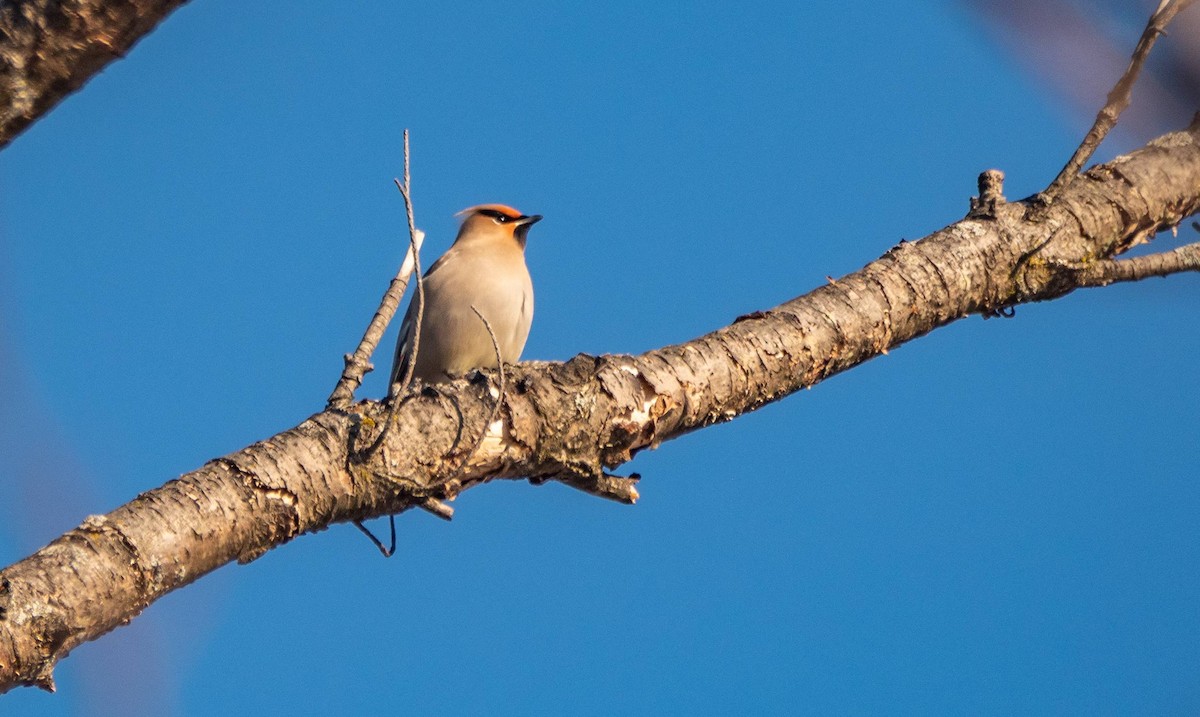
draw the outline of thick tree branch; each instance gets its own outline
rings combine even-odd
[[[0,0],[0,149],[69,94],[75,91],[113,60],[123,57],[133,45],[187,0]]]
[[[364,450],[379,437],[391,405],[370,400],[315,415],[297,427],[212,462],[141,496],[107,515],[91,517],[38,552],[0,572],[0,691],[22,684],[52,688],[52,666],[75,647],[129,621],[155,599],[231,561],[247,562],[299,535],[344,522],[399,512],[498,478],[558,480],[614,498],[635,499],[634,480],[605,474],[647,447],[755,409],[966,316],[1049,299],[1101,282],[1081,266],[1111,266],[1104,262],[1200,210],[1200,127],[1195,125],[1075,178],[1036,222],[1029,219],[1030,202],[1006,203],[995,175],[971,216],[916,242],[903,242],[864,268],[773,309],[748,315],[704,337],[637,356],[579,356],[566,363],[526,363],[511,367],[498,415],[491,420],[496,397],[488,386],[461,380],[427,393],[407,394],[378,450]],[[1137,259],[1118,263],[1143,276],[1190,268],[1184,261],[1140,273]],[[476,451],[463,444],[476,426],[487,426]]]

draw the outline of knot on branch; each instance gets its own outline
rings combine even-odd
[[[355,372],[355,377],[361,381],[362,377],[366,374],[374,370],[374,365],[368,359],[357,354],[348,353],[343,355],[344,365],[345,368]]]
[[[1005,176],[1001,170],[995,169],[990,169],[981,173],[978,178],[978,187],[979,195],[970,199],[970,210],[967,215],[969,218],[982,219],[995,219],[997,215],[997,209],[1006,203],[1006,199],[1003,194],[1003,183]]]
[[[359,385],[366,374],[374,370],[374,366],[367,357],[356,352],[343,354],[344,368],[342,377],[332,393],[327,400],[327,409],[345,410],[353,400],[354,389]]]

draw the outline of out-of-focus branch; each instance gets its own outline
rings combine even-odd
[[[1192,4],[1195,0],[1161,0],[1160,4],[1149,20],[1136,46],[1127,68],[1109,93],[1105,104],[1098,113],[1091,128],[1059,174],[1045,190],[1038,195],[1039,202],[1043,204],[1052,203],[1065,186],[1075,178],[1117,122],[1121,114],[1131,104],[1133,87],[1150,52],[1159,36],[1165,33],[1167,27],[1177,14]]]
[[[18,134],[115,59],[122,58],[138,40],[152,30],[185,0],[24,0],[1,0],[0,5],[0,150]]]

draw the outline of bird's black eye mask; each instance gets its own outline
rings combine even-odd
[[[528,215],[522,215],[514,217],[504,212],[494,209],[479,209],[478,214],[492,218],[502,224],[517,222],[530,219]]]
[[[497,210],[491,209],[479,209],[479,214],[490,217],[503,224],[515,221],[515,218]]]

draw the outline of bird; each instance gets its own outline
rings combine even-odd
[[[410,302],[398,336],[389,383],[389,396],[408,387],[401,385],[413,360],[414,342],[417,346],[412,376],[426,383],[441,383],[476,369],[497,367],[499,361],[512,364],[519,360],[530,331],[534,307],[533,285],[525,260],[525,248],[529,229],[543,217],[525,214],[504,204],[482,204],[461,210],[462,223],[454,243],[426,272],[423,279],[424,303],[419,339],[416,343],[418,302],[416,295]],[[494,346],[488,327],[497,339]]]

